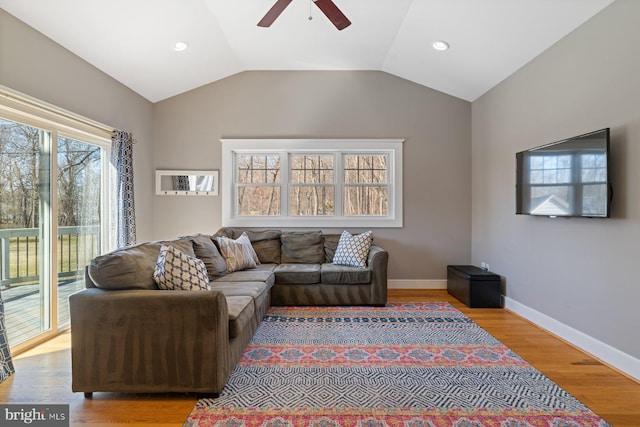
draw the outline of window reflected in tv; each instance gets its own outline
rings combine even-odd
[[[516,214],[548,216],[552,217],[561,216],[609,217],[609,188],[608,169],[609,147],[609,128],[521,152],[516,154],[517,172],[516,195]]]

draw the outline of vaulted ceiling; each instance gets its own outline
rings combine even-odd
[[[381,70],[472,102],[615,0],[333,0],[353,24],[339,32],[311,0],[293,0],[270,28],[263,28],[256,25],[276,0],[0,0],[0,7],[152,102],[156,102],[246,70]],[[436,51],[431,45],[436,40],[445,40],[451,47],[446,51]],[[176,41],[185,41],[189,47],[183,51],[174,51]]]

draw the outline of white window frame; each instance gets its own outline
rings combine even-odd
[[[57,159],[57,145],[58,137],[66,137],[100,147],[102,151],[102,177],[101,217],[102,221],[102,253],[108,251],[109,231],[109,215],[104,214],[110,211],[109,200],[109,176],[111,172],[109,165],[111,146],[111,130],[102,124],[0,85],[0,117],[40,129],[50,135],[50,146],[49,155],[51,159]],[[42,221],[48,222],[45,226],[48,230],[42,243],[46,248],[45,271],[40,273],[47,278],[44,293],[48,300],[44,309],[48,311],[44,317],[46,327],[41,333],[21,343],[11,346],[11,351],[17,354],[51,338],[69,327],[61,328],[58,321],[58,286],[57,277],[58,259],[56,247],[56,238],[58,231],[57,220],[57,197],[53,197],[55,190],[55,178],[52,178],[50,193],[51,199]],[[57,177],[57,161],[51,160],[51,177]]]
[[[220,195],[222,199],[222,225],[242,227],[338,227],[397,228],[403,226],[403,204],[402,173],[403,147],[404,139],[222,139],[222,162]],[[289,170],[288,153],[297,154],[325,154],[332,153],[336,155],[336,214],[332,216],[288,216],[288,174]],[[389,188],[388,216],[343,216],[341,210],[343,194],[337,190],[345,185],[343,181],[342,154],[378,154],[383,153],[389,156],[388,182]],[[235,154],[276,153],[281,153],[281,216],[239,216],[236,212],[236,175]]]
[[[102,203],[101,207],[102,227],[102,254],[115,248],[109,248],[109,234],[110,230],[109,217],[106,213],[110,212],[110,186],[111,176],[114,172],[109,163],[111,151],[111,136],[113,129],[97,122],[14,90],[0,84],[0,113],[4,118],[45,130],[50,131],[52,135],[52,141],[56,142],[59,136],[65,137],[92,144],[102,149],[102,170],[106,172],[102,176]],[[57,143],[52,143],[51,158],[57,158]],[[51,176],[57,176],[57,162],[53,162]],[[52,208],[54,209],[53,217],[57,217],[57,204],[55,199]],[[52,235],[57,235],[57,225],[54,220]]]

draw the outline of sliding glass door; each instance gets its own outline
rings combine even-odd
[[[50,262],[47,258],[47,247],[51,241],[50,200],[50,154],[52,136],[51,132],[31,126],[6,120],[0,119],[0,257],[1,267],[0,284],[5,307],[5,321],[10,345],[19,344],[51,329],[51,291]]]
[[[58,327],[69,327],[68,295],[84,287],[84,268],[92,258],[100,253],[102,238],[102,214],[101,210],[102,202],[103,165],[104,161],[103,148],[71,138],[58,137],[57,154],[57,267]]]
[[[83,287],[84,268],[91,258],[101,253],[104,226],[102,218],[105,207],[106,145],[53,128],[39,127],[33,123],[26,124],[0,117],[0,288],[5,307],[5,321],[10,346],[14,349],[29,345],[69,325],[68,296]]]

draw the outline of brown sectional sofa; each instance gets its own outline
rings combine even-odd
[[[90,396],[95,391],[116,392],[187,392],[216,395],[221,392],[233,368],[271,305],[385,305],[387,296],[387,271],[388,253],[378,246],[371,245],[366,268],[332,264],[340,235],[326,235],[319,231],[291,232],[276,230],[257,231],[222,227],[214,236],[194,235],[166,242],[149,242],[118,250],[94,259],[87,268],[86,289],[69,296],[72,337],[72,390]],[[153,273],[162,243],[173,246],[189,256],[202,260],[206,266],[209,280],[208,291],[161,291],[153,279]],[[225,262],[214,243],[218,235],[236,240],[245,231],[260,262],[255,268],[227,273]]]

